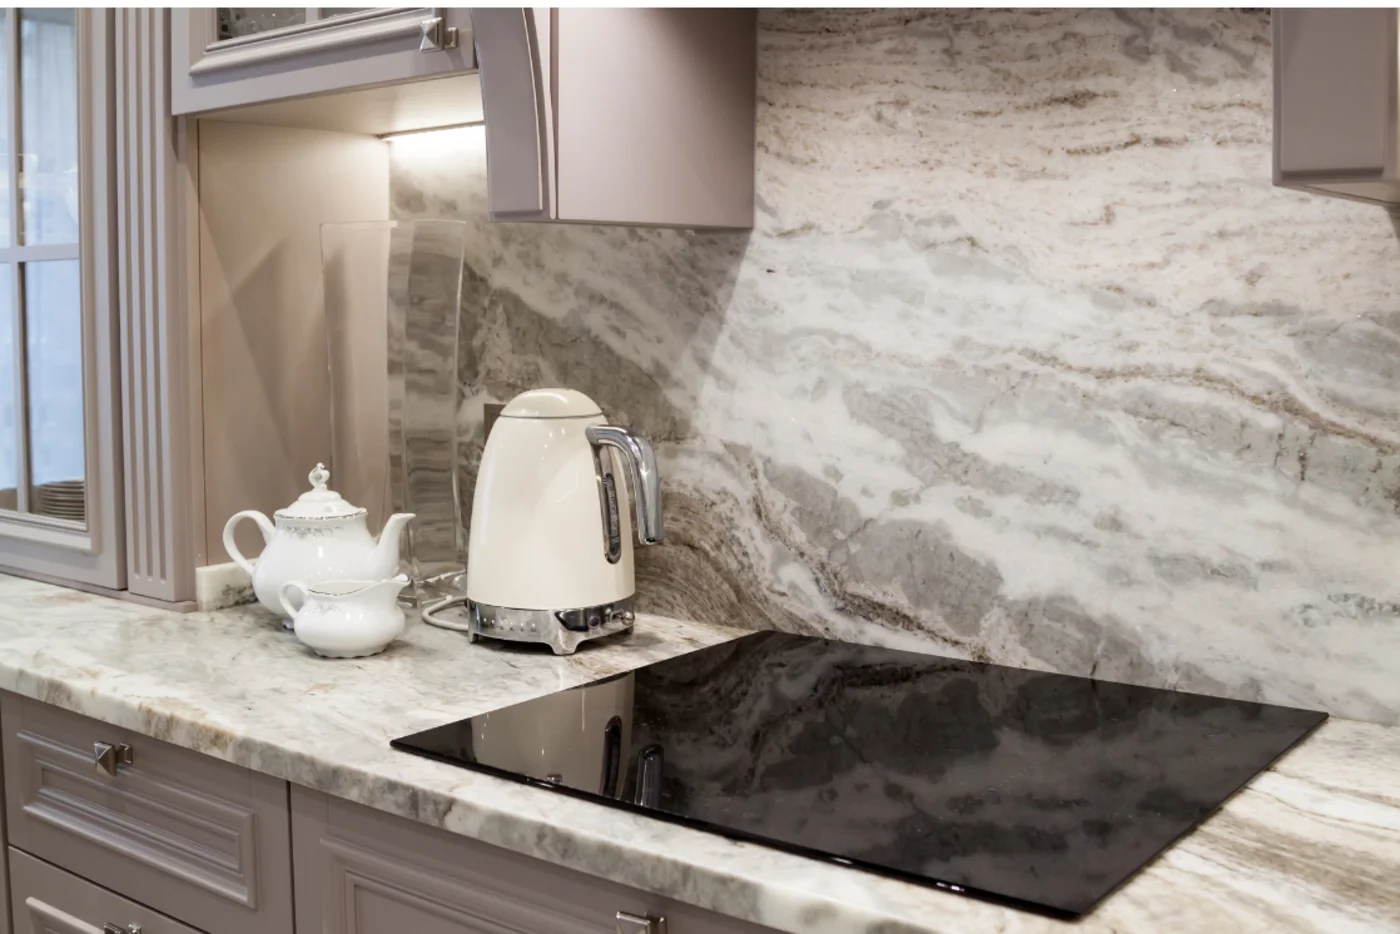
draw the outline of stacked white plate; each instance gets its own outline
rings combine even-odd
[[[35,487],[35,502],[32,510],[40,515],[77,522],[85,522],[85,485],[83,480],[66,480],[40,484]]]

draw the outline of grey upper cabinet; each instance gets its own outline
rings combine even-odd
[[[463,8],[261,8],[184,8],[172,10],[171,55],[171,102],[174,115],[199,114],[279,101],[451,75],[475,68],[469,14]],[[291,125],[314,125],[306,120],[293,120]],[[275,116],[261,122],[280,122]]]
[[[751,228],[753,224],[757,33],[753,9],[663,9],[503,8],[471,11],[478,50],[488,165],[489,210],[493,219],[705,228]]]
[[[1274,184],[1287,187],[1381,204],[1400,204],[1400,60],[1397,56],[1397,11],[1393,9],[1276,9],[1273,13],[1274,54]]]

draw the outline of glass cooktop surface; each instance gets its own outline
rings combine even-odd
[[[403,750],[746,841],[1063,917],[1083,915],[1327,718],[1322,713],[1044,673],[772,632],[760,632],[593,683],[393,740]]]

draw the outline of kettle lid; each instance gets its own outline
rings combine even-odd
[[[526,418],[569,418],[598,416],[602,414],[600,408],[592,399],[580,392],[570,389],[552,388],[531,390],[518,395],[507,404],[499,414],[503,417]]]
[[[308,476],[313,488],[303,494],[291,505],[279,510],[274,514],[276,518],[315,519],[347,518],[366,514],[367,510],[352,505],[342,498],[340,494],[327,488],[330,472],[319,462]]]

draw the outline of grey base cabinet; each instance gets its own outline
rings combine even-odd
[[[4,772],[3,763],[3,755],[0,753],[0,934],[9,934],[9,920],[11,911],[8,887],[9,874],[8,863],[8,837],[6,833],[6,828],[3,803]]]
[[[5,803],[10,845],[210,934],[272,934],[291,930],[292,902],[287,786],[284,781],[25,698],[4,694],[0,699],[4,725]],[[100,748],[111,754],[104,763],[95,754]]]
[[[9,900],[0,916],[0,934],[390,934],[767,934],[771,931],[371,809],[26,698],[0,692],[4,801],[0,812],[1,856],[9,859]],[[0,870],[0,897],[4,896],[5,874]]]
[[[667,934],[762,934],[766,929],[607,882],[293,785],[291,798],[296,889],[296,927],[298,934],[609,934],[648,930],[646,926],[618,922],[619,911],[636,918],[665,918]]]
[[[14,896],[13,911],[14,930],[20,934],[183,934],[200,934],[196,930],[135,902],[128,900],[18,850],[10,850],[10,862]]]

